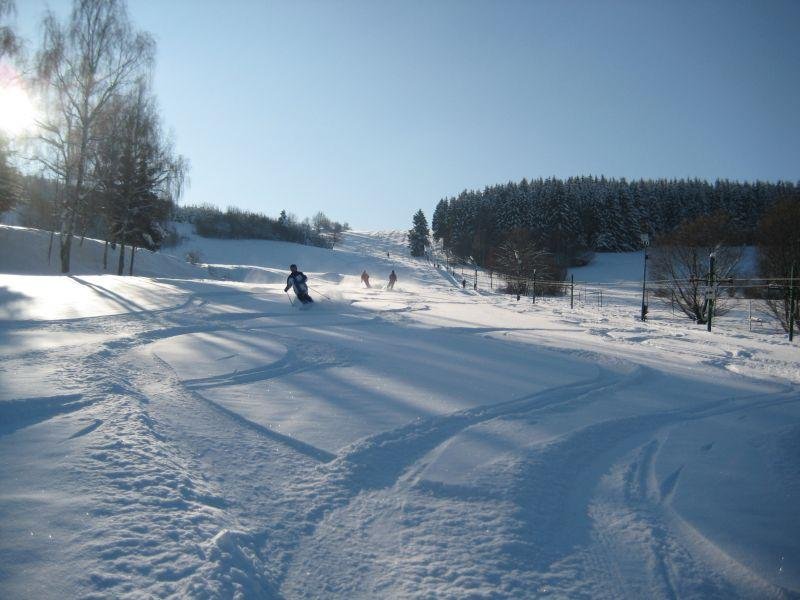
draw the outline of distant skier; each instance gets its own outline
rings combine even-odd
[[[466,280],[464,279],[462,279],[461,285],[462,283],[462,288],[465,289],[466,287]]]
[[[361,275],[361,281],[365,284],[367,288],[371,288],[371,286],[369,280],[369,275],[366,270],[364,270]]]
[[[307,276],[302,272],[298,270],[296,265],[292,264],[290,267],[291,272],[287,279],[287,284],[284,290],[286,293],[292,287],[299,301],[303,304],[308,304],[313,303],[313,299],[308,295]]]
[[[397,276],[394,270],[392,270],[390,275],[389,278],[389,283],[387,287],[387,289],[393,289],[395,284],[397,280]]]

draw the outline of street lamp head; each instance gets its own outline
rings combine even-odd
[[[650,237],[648,233],[641,233],[640,235],[640,239],[644,247],[648,247],[650,244]]]

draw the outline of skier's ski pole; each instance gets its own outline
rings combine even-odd
[[[323,293],[317,289],[312,287],[313,286],[307,286],[318,294],[329,300],[331,300],[331,298]]]
[[[294,304],[293,300],[292,300],[290,295],[285,290],[285,294],[286,294],[288,299],[289,299],[291,305],[294,306]]]

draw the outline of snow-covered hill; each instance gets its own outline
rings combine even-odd
[[[332,250],[283,242],[260,240],[236,240],[205,238],[196,235],[189,224],[176,224],[184,240],[177,247],[165,249],[164,253],[182,257],[192,250],[199,252],[202,262],[214,265],[234,265],[238,267],[256,267],[277,269],[286,273],[290,264],[297,263],[303,271],[318,273],[332,272],[360,274],[362,269],[383,271],[386,265],[386,252],[397,255],[407,255],[403,234],[395,232],[350,232],[345,235],[344,241]]]
[[[0,225],[0,273],[35,275],[60,274],[59,247],[58,237],[56,234],[48,261],[48,250],[50,246],[50,232],[29,228]],[[188,264],[185,260],[161,253],[138,249],[135,255],[134,270],[135,275],[150,277],[172,277],[195,278],[205,276],[204,269]],[[76,237],[72,248],[70,269],[71,275],[100,274],[104,273],[103,264],[104,242],[88,238],[82,241]],[[119,252],[109,251],[108,263],[110,272],[115,273]],[[129,248],[125,255],[126,274],[130,257]]]
[[[800,595],[800,471],[800,407],[798,349],[782,336],[723,327],[708,334],[703,328],[668,320],[636,321],[636,300],[608,308],[585,302],[532,302],[460,287],[440,269],[409,257],[399,234],[352,232],[335,251],[276,243],[189,239],[175,254],[198,248],[215,275],[159,254],[151,277],[21,275],[27,255],[41,253],[37,235],[10,232],[15,246],[0,275],[0,597],[387,598],[411,597],[780,598]],[[283,292],[286,268],[293,261],[309,274],[316,306],[300,312]],[[632,257],[607,257],[594,282],[624,279],[624,264],[640,267]],[[392,267],[400,278],[394,291],[382,289]],[[375,286],[365,290],[358,278],[366,268]]]

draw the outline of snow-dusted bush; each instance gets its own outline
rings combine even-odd
[[[196,265],[200,263],[202,259],[201,252],[197,249],[193,249],[186,253],[185,257],[186,261],[193,265]]]

